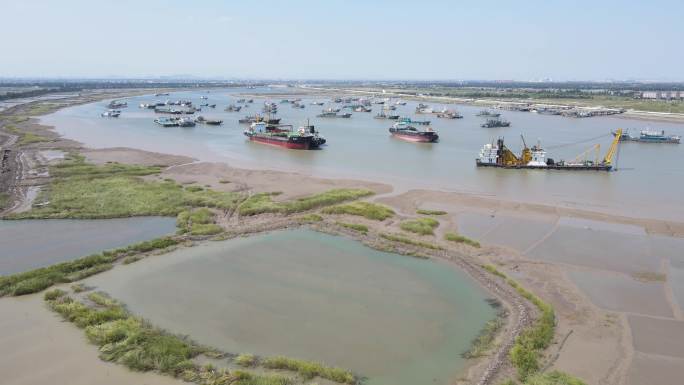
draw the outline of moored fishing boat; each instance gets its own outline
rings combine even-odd
[[[394,124],[389,130],[391,135],[400,139],[413,142],[436,142],[439,138],[438,134],[431,127],[427,127],[423,130],[420,130],[414,126],[402,121]]]
[[[504,127],[508,127],[512,124],[511,123],[507,121],[498,119],[488,119],[485,123],[481,124],[482,129],[483,128],[493,128]]]
[[[120,110],[111,109],[102,113],[101,114],[102,117],[112,117],[116,118],[120,116],[121,112]]]
[[[250,141],[291,149],[300,149],[304,150],[315,149],[326,143],[326,139],[319,135],[314,126],[309,124],[301,127],[296,131],[294,131],[292,125],[271,125],[261,121],[252,123],[249,128],[244,131],[244,135],[248,137]]]

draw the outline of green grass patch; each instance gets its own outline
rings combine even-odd
[[[444,235],[444,239],[448,241],[459,243],[463,243],[477,248],[480,248],[481,246],[479,242],[458,234],[450,232],[449,232]]]
[[[294,359],[280,356],[266,359],[262,361],[263,366],[270,369],[275,369],[295,371],[305,379],[311,379],[315,377],[319,377],[340,383],[355,384],[356,380],[355,376],[349,371],[339,368],[329,367],[317,362]]]
[[[565,373],[558,371],[551,371],[553,372],[535,374],[529,378],[525,381],[524,385],[586,385],[586,383],[577,378]]]
[[[312,214],[308,214],[298,217],[297,219],[298,221],[307,223],[319,222],[323,220],[323,218],[320,214],[310,213]]]
[[[328,214],[346,214],[360,216],[364,217],[368,219],[381,221],[391,217],[395,214],[393,210],[385,206],[373,203],[359,201],[361,202],[356,202],[324,208],[321,212]]]
[[[179,242],[171,238],[161,238],[139,243],[123,248],[107,251],[70,261],[7,276],[0,276],[0,297],[8,295],[18,296],[38,292],[58,283],[66,283],[73,282],[112,268],[115,261],[124,256],[165,248],[175,245]]]
[[[434,244],[416,240],[400,235],[385,233],[380,234],[381,237],[390,241],[402,243],[407,244],[413,246],[425,248],[435,250],[442,250],[443,248],[439,246]]]
[[[200,208],[193,210],[187,210],[183,211],[178,214],[176,223],[180,233],[186,233],[199,236],[206,235],[214,235],[222,232],[223,228],[215,223],[215,214],[207,208]]]
[[[196,192],[203,191],[204,189],[203,187],[199,186],[189,186],[185,188],[188,191],[192,192]]]
[[[238,211],[240,215],[245,216],[255,215],[265,213],[275,213],[288,214],[300,212],[331,205],[346,201],[352,200],[374,194],[372,191],[363,189],[335,189],[324,192],[293,200],[281,202],[274,201],[272,197],[280,193],[263,193],[255,194],[248,198],[239,206]]]
[[[67,294],[66,291],[59,289],[55,289],[45,292],[44,297],[46,301],[54,300],[58,298],[62,297]]]
[[[239,354],[234,360],[235,364],[236,364],[243,367],[250,367],[255,365],[256,363],[256,357],[252,354]]]
[[[439,210],[431,210],[423,209],[419,209],[415,212],[418,214],[422,215],[426,215],[439,216],[449,214],[445,211]]]
[[[422,235],[434,235],[434,229],[439,226],[439,221],[432,218],[420,218],[418,219],[405,221],[400,224],[400,228],[405,231],[406,231]]]
[[[336,222],[337,225],[359,232],[366,234],[367,234],[369,229],[366,225],[349,223],[340,222]]]
[[[14,219],[37,218],[68,218],[89,219],[155,215],[174,216],[185,209],[192,207],[212,207],[224,209],[234,208],[242,198],[238,193],[223,193],[210,190],[190,191],[172,182],[162,181],[146,181],[137,177],[159,173],[159,167],[128,165],[113,163],[100,166],[87,163],[79,156],[73,156],[60,164],[50,167],[50,173],[54,178],[53,182],[46,188],[42,190],[36,202],[49,202],[41,207],[36,207],[25,213],[14,214],[8,217]]]

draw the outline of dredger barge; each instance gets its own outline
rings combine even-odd
[[[503,138],[499,138],[495,143],[488,143],[483,146],[476,161],[477,167],[491,167],[511,169],[567,170],[572,171],[609,171],[613,170],[613,159],[617,152],[622,129],[618,129],[609,149],[603,159],[599,159],[600,145],[596,144],[591,148],[579,155],[573,161],[556,161],[551,158],[547,158],[547,154],[540,144],[535,145],[530,148],[526,145],[524,138],[521,134],[523,145],[523,149],[519,157],[505,146]],[[586,159],[593,149],[596,155],[594,160]]]

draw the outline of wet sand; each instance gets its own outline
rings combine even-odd
[[[181,385],[185,382],[152,373],[141,373],[133,372],[123,366],[102,361],[98,357],[97,348],[87,341],[83,331],[64,321],[46,307],[41,293],[29,296],[16,298],[0,298],[0,305],[0,358],[0,371],[3,385],[37,385],[58,384],[81,385]]]

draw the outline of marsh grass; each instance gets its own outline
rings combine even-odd
[[[434,235],[434,229],[439,226],[439,221],[432,218],[420,218],[418,219],[405,221],[400,224],[400,228],[405,231],[406,231],[422,235]]]
[[[422,215],[426,215],[439,216],[449,214],[445,211],[439,210],[431,210],[423,209],[419,209],[415,212],[418,214]]]
[[[87,288],[83,283],[76,283],[78,284],[73,284],[70,286],[72,291],[75,293],[80,293],[89,290],[88,286]]]
[[[250,354],[239,354],[234,360],[235,364],[236,364],[243,367],[250,367],[255,365],[256,363],[256,358],[254,355]]]
[[[367,226],[362,224],[357,224],[340,222],[336,222],[337,225],[365,234],[368,233],[369,230]]]
[[[58,283],[66,283],[73,282],[112,268],[114,262],[123,257],[132,254],[147,252],[158,249],[163,249],[177,244],[179,242],[171,238],[161,238],[139,243],[123,248],[111,250],[70,261],[7,276],[0,276],[0,297],[8,295],[18,296],[38,292]]]
[[[216,369],[211,363],[203,366],[196,365],[192,360],[200,355],[211,357],[223,357],[223,354],[194,342],[186,337],[172,334],[156,327],[147,321],[132,315],[117,301],[101,293],[90,293],[87,298],[98,306],[90,307],[67,296],[66,292],[56,289],[46,293],[45,298],[49,307],[65,319],[84,329],[86,336],[90,342],[98,346],[101,360],[121,364],[135,371],[155,371],[202,385],[236,384],[247,385],[291,385],[295,382],[289,377],[279,374],[256,374],[241,370]],[[265,368],[286,370],[295,372],[306,379],[319,377],[342,383],[355,384],[357,380],[352,373],[342,369],[330,367],[314,362],[292,359],[284,357],[266,358],[261,363]],[[245,367],[257,366],[260,362],[255,356],[248,354],[240,354],[235,359],[236,364]]]
[[[349,371],[339,368],[329,367],[317,362],[301,360],[279,356],[277,357],[267,358],[263,360],[262,365],[267,368],[272,369],[277,369],[294,371],[306,379],[311,379],[315,377],[319,377],[340,383],[355,384],[356,380],[355,376]]]
[[[444,236],[444,239],[448,241],[459,243],[463,243],[469,245],[473,247],[480,248],[481,246],[479,242],[458,234],[450,232],[446,232]]]
[[[546,373],[542,373],[536,374],[532,376],[525,381],[524,385],[586,385],[586,383],[579,379],[575,377],[565,373],[558,371],[553,371]]]
[[[224,209],[233,209],[242,198],[238,193],[223,193],[210,190],[190,191],[173,182],[163,181],[146,181],[138,177],[160,173],[160,167],[131,165],[112,163],[99,166],[85,162],[83,157],[78,155],[70,155],[69,159],[50,167],[50,175],[54,177],[52,183],[41,191],[36,202],[48,202],[43,206],[34,208],[28,212],[10,215],[9,219],[44,218],[66,218],[89,219],[155,215],[174,216],[185,209],[193,207],[212,207]]]
[[[253,195],[240,204],[238,211],[240,215],[245,216],[255,215],[265,213],[273,213],[290,214],[309,210],[360,198],[373,194],[373,191],[362,189],[335,189],[320,193],[289,201],[277,202],[271,198],[280,193],[261,193]]]
[[[395,214],[393,210],[385,206],[368,202],[359,201],[346,204],[329,207],[323,209],[322,212],[328,214],[345,214],[365,217],[368,219],[381,221],[391,217]]]
[[[413,246],[425,248],[435,250],[444,250],[440,246],[429,243],[412,239],[401,235],[385,233],[380,234],[381,237],[390,241],[397,242]]]
[[[188,210],[184,210],[178,214],[176,224],[181,234],[187,233],[198,236],[205,235],[214,235],[222,232],[223,228],[215,223],[215,214],[207,208],[198,208],[200,209]]]

